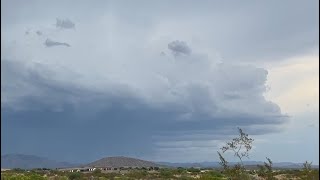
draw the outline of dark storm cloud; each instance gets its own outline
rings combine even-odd
[[[2,67],[6,67],[0,76],[4,78],[2,82],[2,96],[6,98],[1,101],[2,121],[2,132],[6,136],[2,136],[3,152],[15,152],[44,155],[72,161],[78,157],[83,157],[83,161],[89,161],[106,155],[151,156],[159,145],[155,144],[159,142],[167,141],[169,136],[170,141],[181,140],[196,140],[199,133],[209,136],[201,139],[220,139],[222,135],[229,136],[236,126],[244,127],[254,134],[274,132],[274,129],[260,128],[260,132],[254,126],[272,126],[284,123],[286,119],[277,109],[276,104],[259,104],[269,113],[253,114],[221,109],[219,104],[210,105],[214,112],[223,111],[222,114],[211,115],[201,109],[201,107],[209,106],[210,102],[206,99],[200,98],[200,94],[204,97],[207,90],[197,85],[192,85],[187,92],[192,100],[192,115],[185,120],[180,118],[189,110],[181,104],[171,103],[161,107],[154,107],[142,99],[129,89],[125,91],[116,89],[124,87],[112,87],[116,93],[98,92],[75,84],[63,82],[52,79],[53,75],[46,67],[32,66],[27,66],[18,62],[2,60]],[[50,142],[44,146],[43,142]],[[189,137],[183,136],[188,133]],[[16,82],[13,84],[8,82]]]

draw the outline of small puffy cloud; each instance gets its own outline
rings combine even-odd
[[[66,29],[75,29],[75,22],[74,24],[71,20],[67,19],[61,19],[57,18],[56,21],[56,26],[57,28]]]
[[[189,48],[187,44],[185,43],[187,42],[177,40],[175,41],[174,41],[168,44],[168,49],[171,50],[174,55],[178,55],[183,54],[187,55],[191,54],[191,51],[192,53],[190,46]]]
[[[69,47],[71,46],[67,43],[54,41],[50,39],[47,39],[44,44],[45,44],[46,47],[60,46],[64,46]]]
[[[43,35],[42,34],[42,32],[38,30],[37,32],[36,30],[36,34],[39,36]]]
[[[166,56],[166,55],[163,51],[159,54],[162,56]]]

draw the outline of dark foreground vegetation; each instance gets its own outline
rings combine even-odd
[[[239,137],[233,139],[221,148],[222,152],[218,152],[221,168],[217,169],[208,168],[204,169],[196,168],[159,168],[150,170],[145,168],[120,170],[112,172],[102,171],[99,169],[89,172],[73,172],[48,169],[35,169],[31,170],[15,169],[3,171],[1,173],[1,180],[89,180],[93,180],[122,179],[126,180],[141,179],[178,179],[187,180],[191,179],[208,180],[220,180],[224,179],[235,180],[282,180],[286,179],[293,180],[319,180],[319,169],[312,169],[312,163],[306,161],[301,169],[277,169],[273,168],[273,164],[271,159],[267,157],[264,165],[258,165],[254,168],[247,168],[243,163],[243,159],[248,157],[254,140],[251,138],[239,128]],[[233,152],[235,157],[237,157],[239,161],[237,165],[229,165],[228,161],[223,157],[223,153],[228,151]]]
[[[138,170],[134,170],[123,172],[111,172],[105,173],[98,170],[91,172],[63,172],[55,170],[45,170],[41,169],[27,170],[23,170],[17,169],[1,172],[1,180],[89,180],[87,179],[94,180],[121,179],[127,179],[125,180],[134,179],[182,179],[187,180],[191,179],[208,180],[236,179],[246,180],[247,179],[257,180],[270,179],[298,179],[313,180],[319,179],[319,170],[315,169],[308,170],[304,169],[298,170],[272,170],[270,173],[266,170],[257,169],[255,170],[246,170],[236,176],[232,177],[221,170],[211,169],[182,168],[169,169],[168,168],[164,168],[156,171]],[[233,169],[234,172],[227,172],[237,174],[237,169]]]

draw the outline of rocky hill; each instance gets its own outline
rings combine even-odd
[[[133,167],[160,167],[163,166],[152,162],[138,159],[126,157],[120,156],[118,157],[106,157],[88,164],[85,166],[94,167]]]

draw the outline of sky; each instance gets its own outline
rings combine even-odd
[[[238,126],[254,140],[249,160],[264,161],[267,156],[275,162],[303,162],[307,160],[319,165],[319,4],[316,0],[304,1],[300,0],[266,1],[171,0],[155,1],[139,0],[131,1],[117,0],[77,1],[1,0],[1,154],[17,153],[36,155],[56,160],[78,163],[93,161],[108,156],[127,156],[155,161],[184,162],[218,161],[217,151],[227,142],[238,135]],[[232,154],[226,152],[227,161],[236,161]]]

